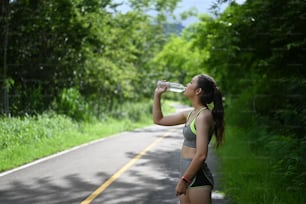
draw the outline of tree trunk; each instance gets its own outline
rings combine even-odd
[[[3,43],[1,51],[2,50],[3,51],[2,55],[3,59],[3,72],[2,70],[3,75],[1,78],[2,83],[3,95],[3,112],[5,115],[9,115],[9,93],[8,95],[9,89],[9,85],[7,77],[7,68],[8,70],[7,61],[7,54],[8,42],[9,22],[9,18],[8,20],[9,14],[9,0],[1,0],[1,5],[0,22],[0,26],[2,31],[1,36],[1,42]]]

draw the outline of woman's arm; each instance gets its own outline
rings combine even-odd
[[[166,116],[164,116],[162,111],[161,104],[161,96],[166,90],[166,88],[156,88],[154,95],[153,110],[152,109],[153,121],[154,123],[160,125],[169,126],[182,124],[186,122],[186,117],[188,113],[186,111]]]

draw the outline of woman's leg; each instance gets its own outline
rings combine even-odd
[[[211,204],[211,197],[212,187],[208,185],[207,186],[197,187],[188,189],[188,194],[189,204]]]
[[[180,204],[189,204],[188,198],[187,194],[185,195],[180,195]]]
[[[186,195],[180,195],[180,204],[190,204],[189,197],[189,190],[187,190]]]

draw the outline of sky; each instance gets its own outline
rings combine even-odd
[[[195,8],[197,9],[198,13],[202,14],[203,13],[207,13],[212,15],[210,9],[209,11],[210,8],[216,0],[181,0],[181,2],[177,5],[177,9],[174,12],[174,14],[179,18],[181,12],[189,10]],[[181,21],[184,26],[186,26],[197,21],[197,18],[193,17],[191,17],[183,21]],[[119,10],[121,10],[124,12],[128,11],[129,9],[130,8],[126,5],[124,5],[119,7]],[[245,0],[236,0],[237,4],[241,4],[245,2]],[[224,10],[226,8],[227,4],[224,4],[221,8],[221,10]],[[128,0],[115,0],[115,2],[125,2]]]
[[[181,1],[178,5],[176,11],[175,9],[175,14],[179,16],[179,14],[185,10],[187,10],[194,7],[195,8],[197,9],[198,13],[202,14],[203,13],[207,13],[212,15],[211,11],[210,10],[211,6],[217,1],[215,0],[181,0]],[[187,25],[191,23],[196,22],[197,20],[194,16],[193,18],[189,18],[181,23],[183,23],[183,25]],[[244,2],[246,0],[236,0],[236,2],[240,4]],[[227,4],[223,4],[225,5],[222,5],[221,10],[223,10],[226,8]]]

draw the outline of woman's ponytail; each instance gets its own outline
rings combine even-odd
[[[222,144],[225,126],[224,117],[224,110],[222,98],[222,95],[216,84],[215,80],[211,77],[203,74],[204,75],[198,75],[198,83],[197,87],[203,89],[204,91],[200,98],[200,102],[204,105],[207,106],[207,104],[213,103],[213,109],[212,111],[213,117],[215,121],[214,133],[216,137],[216,142],[217,142],[216,146],[218,147]]]
[[[214,89],[213,100],[213,104],[214,106],[212,112],[215,122],[215,132],[214,132],[216,137],[217,147],[218,147],[222,144],[223,140],[224,131],[225,127],[224,116],[224,110],[222,98],[222,95],[218,87],[215,87]]]

